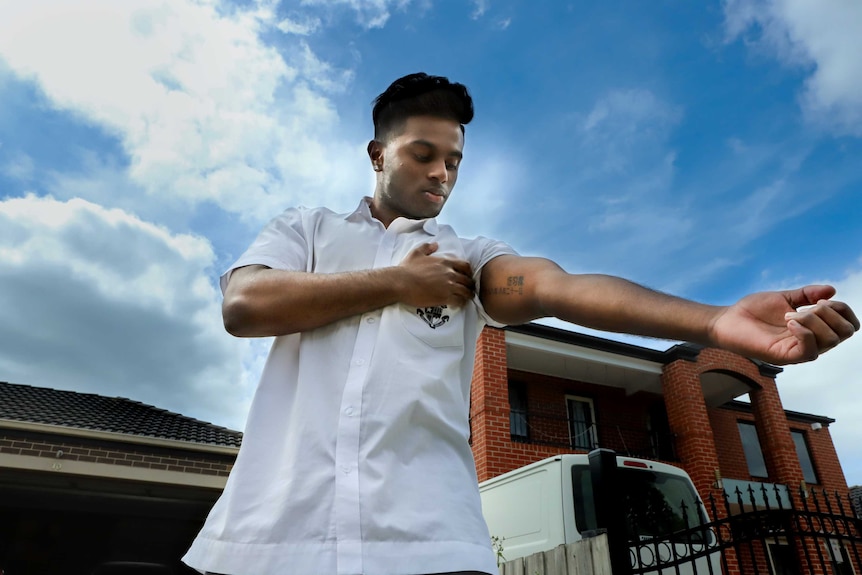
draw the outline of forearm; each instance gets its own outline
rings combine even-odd
[[[397,266],[365,271],[330,274],[318,274],[270,269],[255,265],[252,269],[242,268],[235,271],[226,289],[223,310],[224,327],[233,335],[241,337],[259,337],[283,335],[314,329],[342,319],[384,307],[399,301],[403,283],[403,275]]]
[[[658,292],[620,278],[606,275],[572,275],[563,273],[554,275],[538,288],[537,294],[543,315],[556,317],[580,325],[600,330],[667,339],[687,341],[712,346],[712,324],[724,308],[706,305]]]

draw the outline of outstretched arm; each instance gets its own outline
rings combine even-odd
[[[226,330],[233,335],[243,337],[279,336],[309,330],[395,303],[403,303],[420,307],[446,304],[454,306],[463,305],[473,297],[474,284],[469,263],[463,260],[433,256],[438,246],[434,243],[425,243],[412,250],[398,266],[363,271],[325,274],[278,270],[259,265],[237,268],[231,275],[224,294],[223,317]]]
[[[776,364],[785,364],[809,361],[852,335],[861,325],[847,304],[830,300],[835,290],[829,286],[809,286],[794,291],[753,293],[731,306],[710,306],[664,294],[616,277],[593,274],[576,275],[567,273],[549,259],[500,256],[483,267],[480,296],[487,313],[502,323],[518,324],[542,317],[556,317],[572,323],[601,330],[693,342],[726,349],[743,355]]]

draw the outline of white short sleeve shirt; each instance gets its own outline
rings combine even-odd
[[[422,308],[393,305],[309,331],[275,338],[252,405],[240,452],[224,491],[183,561],[198,570],[235,575],[403,575],[463,571],[497,572],[496,562],[482,513],[469,438],[469,397],[476,340],[484,324],[492,323],[476,297],[467,306]],[[482,267],[496,256],[515,253],[508,245],[483,238],[460,239],[451,228],[432,220],[397,219],[387,228],[371,216],[366,197],[351,214],[337,214],[325,209],[289,209],[270,223],[221,280],[224,289],[231,270],[254,263],[289,270],[330,273],[395,266],[418,244],[438,241],[438,254],[469,260],[478,283]]]

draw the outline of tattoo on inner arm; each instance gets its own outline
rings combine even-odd
[[[492,287],[489,289],[490,294],[497,295],[523,295],[524,280],[524,276],[508,276],[506,286]]]

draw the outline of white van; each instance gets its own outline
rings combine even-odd
[[[480,483],[483,513],[492,537],[501,542],[503,558],[507,561],[581,540],[584,533],[597,530],[588,454],[566,454],[545,459]],[[681,510],[684,503],[689,526],[693,527],[707,521],[708,517],[691,480],[685,471],[674,466],[653,461],[617,456],[618,484],[622,486],[621,501],[637,531],[628,535],[630,541],[655,542],[654,536],[664,536],[669,531],[677,531],[686,527]],[[704,530],[688,536],[684,542],[674,540],[672,550],[669,540],[658,547],[662,562],[704,551],[715,544],[711,531]],[[706,557],[698,561],[696,572],[721,574],[718,553],[712,553],[709,566]],[[681,567],[681,572],[693,572],[692,566]],[[659,514],[662,518],[659,525],[655,519]]]

